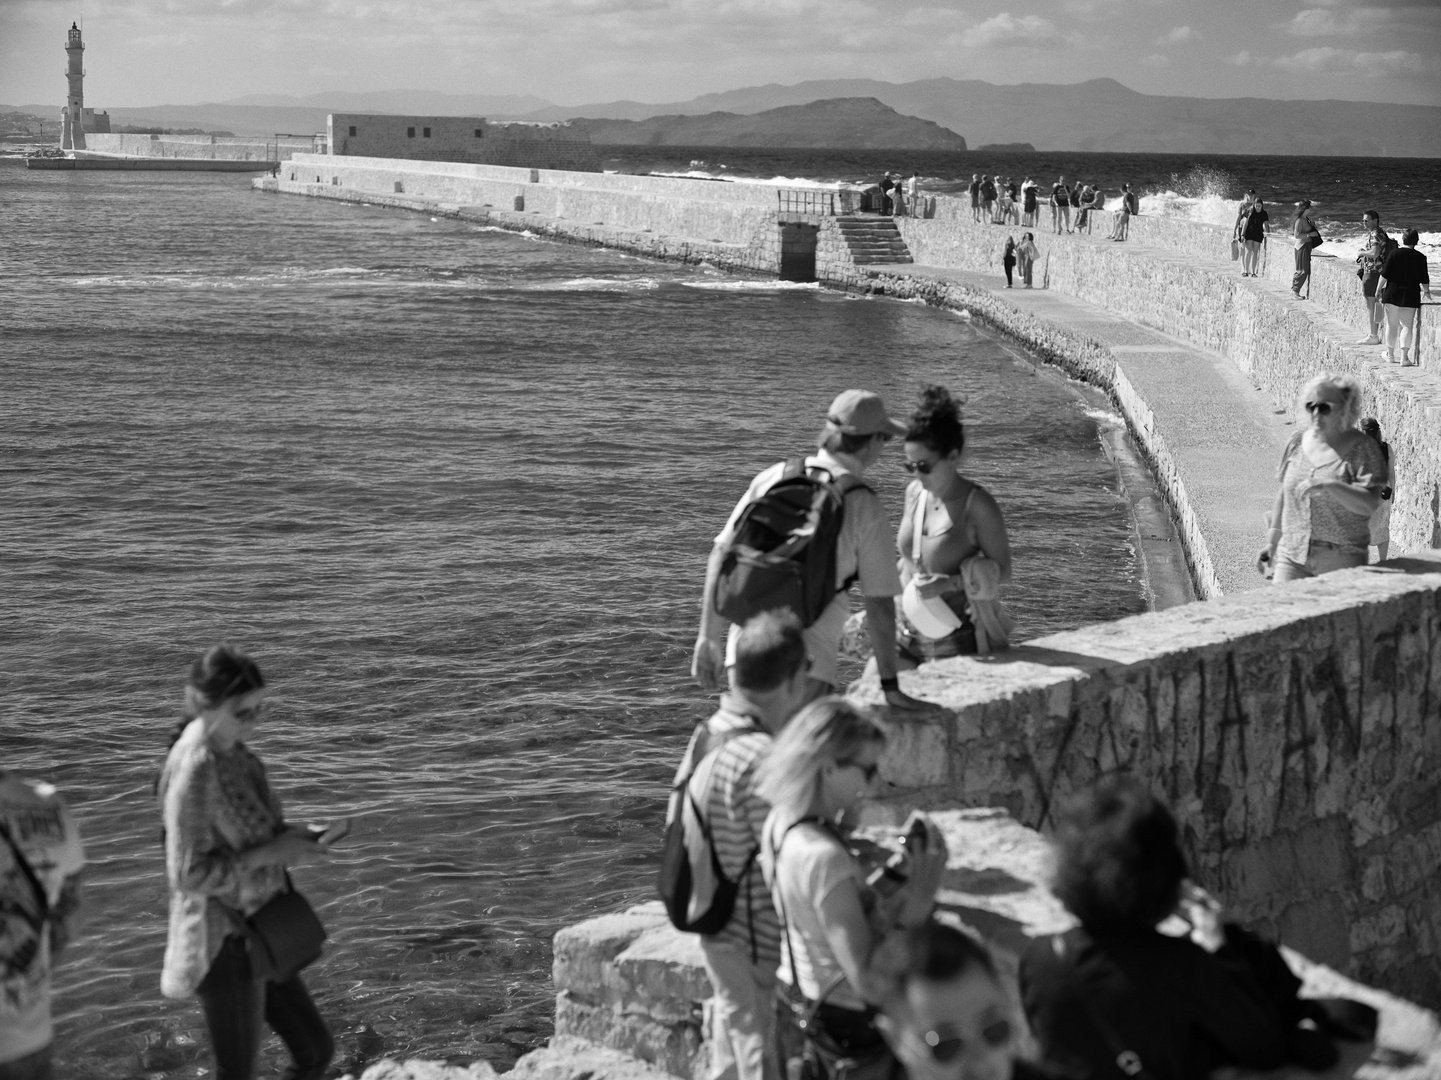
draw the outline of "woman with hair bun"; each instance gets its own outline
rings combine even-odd
[[[343,820],[322,833],[287,825],[258,758],[247,747],[262,711],[266,684],[255,661],[239,650],[224,644],[212,647],[194,662],[185,694],[185,710],[156,787],[163,813],[166,860],[171,894],[169,931],[161,980],[162,994],[172,998],[200,997],[206,1019],[218,1080],[253,1080],[259,1070],[259,1053],[266,1023],[282,1038],[294,1060],[284,1080],[320,1080],[334,1053],[333,1037],[297,973],[270,982],[258,967],[242,929],[243,921],[289,888],[286,865],[316,860],[349,828]]]
[[[905,435],[903,467],[915,477],[906,490],[904,511],[898,535],[902,581],[906,587],[897,626],[899,652],[913,666],[927,660],[956,655],[992,652],[1007,646],[1011,625],[998,600],[999,586],[1010,581],[1012,568],[1009,540],[1001,511],[990,492],[958,471],[965,443],[960,403],[944,386],[934,385],[924,388]]]
[[[1371,516],[1380,504],[1390,469],[1377,442],[1357,429],[1362,400],[1360,384],[1352,377],[1323,374],[1308,381],[1299,399],[1308,423],[1287,442],[1278,474],[1280,485],[1271,514],[1267,546],[1259,553],[1257,565],[1262,575],[1274,567],[1273,582],[1282,583],[1367,564]]]

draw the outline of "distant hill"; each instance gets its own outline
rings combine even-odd
[[[636,120],[662,115],[695,115],[721,110],[744,114],[831,98],[872,97],[900,112],[964,132],[972,145],[1015,142],[1019,136],[1041,150],[1245,154],[1359,155],[1441,157],[1441,107],[1334,101],[1282,101],[1252,98],[1204,99],[1140,94],[1109,78],[1069,85],[1041,84],[996,85],[980,81],[939,78],[900,84],[861,79],[812,81],[788,86],[774,84],[700,96],[687,102],[650,105],[625,101],[538,110],[525,118],[539,120],[609,117]]]
[[[597,144],[716,147],[829,148],[965,151],[965,138],[934,123],[901,114],[872,98],[837,98],[772,109],[746,115],[727,112],[712,112],[697,116],[670,115],[638,120],[577,118],[570,125]]]

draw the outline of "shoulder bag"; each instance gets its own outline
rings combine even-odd
[[[287,871],[285,889],[247,918],[227,906],[225,910],[248,945],[254,975],[272,983],[285,982],[320,957],[327,934],[311,905],[294,886]]]

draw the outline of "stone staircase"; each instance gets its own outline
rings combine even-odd
[[[893,264],[912,263],[913,259],[893,220],[887,217],[838,216],[835,220],[855,263],[859,265]]]

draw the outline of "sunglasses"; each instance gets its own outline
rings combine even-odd
[[[1331,403],[1322,401],[1323,402],[1306,402],[1304,407],[1308,413],[1325,416],[1330,413],[1333,407]]]
[[[929,475],[932,471],[939,461],[916,461],[906,460],[901,463],[903,468],[909,473],[923,475]]]
[[[935,1062],[944,1063],[952,1061],[963,1051],[967,1041],[948,1027],[925,1032],[922,1038]],[[1002,1019],[985,1026],[981,1032],[981,1040],[990,1047],[997,1048],[1007,1045],[1010,1041],[1012,1032],[1009,1021]]]
[[[264,706],[263,701],[246,708],[233,710],[232,715],[238,720],[242,722],[251,722],[258,718],[263,710]]]

